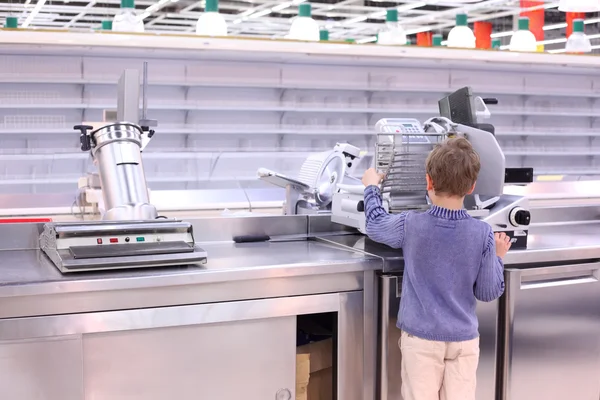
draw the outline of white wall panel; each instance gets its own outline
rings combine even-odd
[[[250,62],[205,61],[200,62],[196,61],[182,62],[182,65],[186,65],[186,81],[192,83],[210,83],[233,84],[245,82],[249,85],[278,85],[281,81],[281,66],[277,64]]]
[[[502,73],[469,69],[464,70],[456,69],[450,70],[450,87],[457,88],[464,86],[472,86],[476,91],[478,87],[490,90],[497,89],[502,92],[509,90],[514,90],[518,93],[523,92],[525,80],[523,72],[502,72]]]
[[[568,93],[592,93],[593,83],[596,78],[595,76],[558,74],[547,74],[531,72],[533,73],[524,74],[525,89],[532,92],[555,93],[565,92]]]
[[[116,83],[124,69],[138,69],[141,73],[144,61],[143,59],[103,57],[85,57],[77,63],[82,66],[82,77],[87,80],[94,81],[109,82],[113,81]],[[178,61],[165,60],[155,59],[148,68],[148,74],[149,82],[179,82],[185,74],[185,63]]]
[[[420,69],[414,68],[381,68],[373,67],[369,73],[369,85],[371,88],[390,89],[431,89],[443,91],[449,87],[450,79],[450,70],[443,68],[424,68]]]
[[[268,88],[261,89],[255,88],[233,88],[227,87],[223,88],[203,87],[191,87],[188,92],[187,99],[188,104],[193,104],[201,106],[208,106],[212,107],[225,106],[250,105],[253,107],[276,107],[280,105],[280,90]],[[167,95],[163,87],[159,87],[161,95]],[[180,102],[185,100],[183,97]]]
[[[369,70],[363,67],[347,67],[349,66],[340,67],[329,65],[310,65],[302,64],[300,65],[283,65],[281,73],[281,84],[285,87],[304,86],[311,85],[325,87],[334,87],[339,86],[345,88],[362,88],[368,86],[369,80]]]
[[[24,108],[15,103],[14,107],[8,108],[0,108],[0,132],[9,134],[18,130],[29,129],[31,132],[38,131],[43,134],[44,129],[72,128],[72,122],[81,120],[82,116],[82,110],[68,107],[62,108],[53,108],[51,109],[30,107]]]
[[[31,79],[40,79],[44,78],[50,80],[72,79],[81,78],[81,57],[37,55],[0,55],[0,79],[12,78]]]

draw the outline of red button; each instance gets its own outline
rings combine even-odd
[[[97,239],[97,244],[99,244],[99,245],[103,243],[102,239],[100,238]]]
[[[109,241],[110,239],[110,243],[118,243],[118,238],[110,238]]]

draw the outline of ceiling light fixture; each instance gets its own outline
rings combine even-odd
[[[592,49],[591,48],[591,44],[589,38],[585,35],[584,30],[584,25],[582,19],[574,19],[573,22],[573,30],[571,34],[568,38],[565,48],[567,53],[590,53]]]
[[[381,45],[405,45],[407,41],[406,35],[402,27],[398,21],[398,9],[388,9],[387,12],[386,19],[385,28],[380,31],[377,38],[377,43]]]
[[[558,10],[564,12],[596,12],[600,11],[600,1],[596,0],[560,0]]]
[[[434,24],[436,25],[423,26],[418,28],[406,29],[406,35],[438,30],[451,26],[451,24],[445,23]],[[505,12],[495,13],[489,15],[481,16],[471,19],[470,22],[486,21],[495,18],[506,16],[511,16],[515,15],[515,11],[509,11]],[[437,14],[430,13],[403,21],[404,24],[415,25],[417,21],[434,21],[438,18]],[[517,12],[538,10],[539,8],[548,9],[558,7],[558,2],[553,2],[547,3],[538,6],[521,9]],[[481,4],[488,3],[494,0],[489,0],[480,3],[480,4],[467,5],[463,8],[475,9],[479,9]],[[511,36],[514,32],[512,31],[492,34],[492,38],[496,37]],[[428,2],[429,5],[434,4],[433,2]],[[443,11],[439,13],[447,13]]]
[[[121,6],[119,12],[114,16],[113,21],[112,30],[116,32],[133,32],[140,33],[144,32],[144,28],[143,19],[138,18],[135,12],[135,4],[134,0],[121,0]]]
[[[287,2],[280,4],[270,9],[274,12],[280,11],[284,9],[289,8],[292,4],[292,2]]]
[[[558,23],[556,24],[547,25],[543,26],[543,30],[546,31],[558,29],[562,29],[567,27],[567,23]],[[514,31],[506,31],[493,33],[491,35],[492,38],[498,38],[512,36],[514,33]],[[584,20],[584,25],[598,23],[600,22],[600,18],[591,18]],[[539,44],[546,44],[544,41]]]
[[[311,16],[312,7],[310,3],[303,3],[298,6],[298,16],[294,18],[290,28],[289,33],[286,38],[294,40],[307,41],[319,41],[320,39],[319,27],[317,23]]]
[[[273,11],[270,9],[265,9],[267,10],[262,10],[250,15],[248,18],[256,18],[264,16],[269,14]]]
[[[468,19],[466,14],[461,13],[456,15],[456,26],[450,30],[447,40],[447,46],[457,48],[469,48],[474,49],[476,46],[476,39],[474,35],[472,30],[469,28],[467,23]]]
[[[368,19],[368,17],[366,16],[360,16],[358,17],[357,17],[345,20],[343,22],[344,25],[349,25],[355,23],[364,21]]]
[[[564,53],[566,52],[566,48],[562,48],[564,49],[558,49],[548,50],[549,53],[557,54],[558,53]],[[600,49],[600,45],[594,45],[589,49],[593,50]],[[588,39],[590,38],[588,35]]]
[[[218,0],[206,0],[205,11],[199,18],[196,25],[196,34],[203,36],[227,36],[227,25],[222,15],[218,11]]]
[[[565,48],[548,50],[547,52],[552,53],[561,53],[566,52],[566,46]],[[591,35],[586,35],[588,40],[600,39],[600,34],[593,34]],[[566,43],[568,39],[564,38],[559,38],[561,39],[556,39],[552,42],[554,43]],[[591,46],[591,49],[596,49],[599,47],[597,46]],[[545,44],[544,42],[540,42],[540,44]]]
[[[511,38],[509,46],[509,51],[526,52],[537,52],[537,41],[533,33],[529,29],[529,17],[520,17],[518,21],[518,29]]]

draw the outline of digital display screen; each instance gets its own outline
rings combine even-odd
[[[411,127],[414,125],[406,123],[402,125],[405,127]]]

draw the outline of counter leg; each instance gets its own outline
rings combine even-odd
[[[377,310],[379,286],[376,277],[375,271],[365,271],[364,275],[363,304],[364,312],[363,325],[364,347],[363,351],[364,357],[364,369],[363,400],[371,400],[375,399],[376,364],[377,362]]]
[[[337,331],[337,378],[336,391],[338,400],[363,400],[363,384],[364,356],[362,351],[364,347],[363,340],[364,335],[363,328],[363,292],[340,293],[340,308],[338,316]]]

